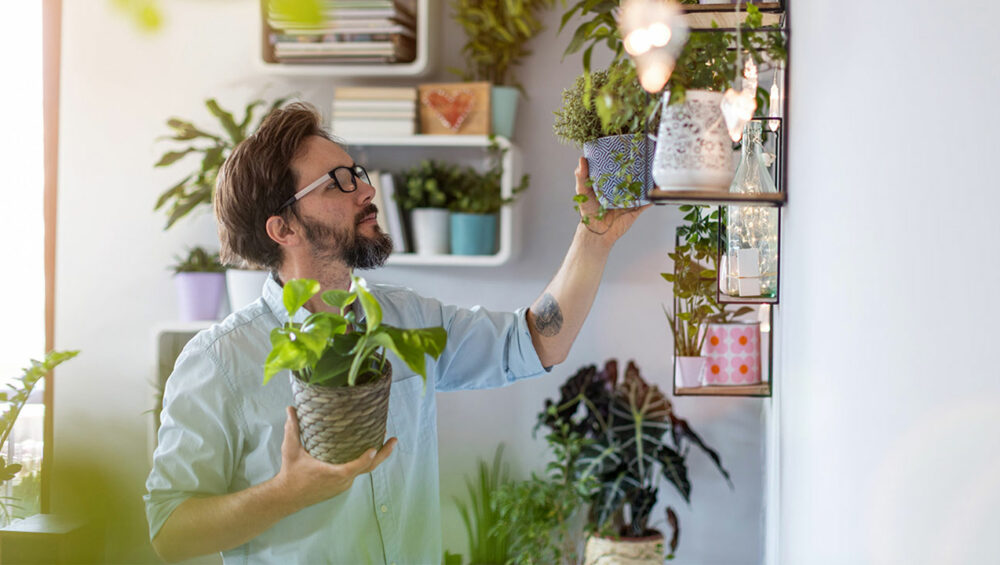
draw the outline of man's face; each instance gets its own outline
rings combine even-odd
[[[382,266],[392,251],[392,242],[388,235],[381,231],[376,221],[377,209],[371,202],[376,190],[361,179],[356,178],[356,191],[346,193],[337,188],[335,182],[331,180],[304,196],[294,205],[314,259],[325,262],[338,261],[351,268],[368,269]],[[292,167],[298,175],[299,180],[296,193],[336,167],[355,165],[353,159],[338,145],[322,137],[312,136],[304,142],[303,153],[293,161]]]

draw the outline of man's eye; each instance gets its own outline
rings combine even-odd
[[[338,185],[336,181],[332,181],[326,186],[326,190],[331,190],[335,189],[339,186]]]

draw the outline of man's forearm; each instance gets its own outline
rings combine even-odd
[[[272,479],[239,492],[202,498],[194,497],[185,501],[174,510],[152,542],[157,554],[167,562],[172,562],[231,549],[245,543],[271,527],[281,519],[297,510]]]
[[[568,252],[556,275],[528,311],[527,318],[535,349],[543,365],[547,367],[560,363],[565,359],[591,308],[599,286],[611,247],[607,239],[591,232],[583,224],[579,224]]]

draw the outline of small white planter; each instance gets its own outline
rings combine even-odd
[[[664,106],[660,123],[653,163],[653,176],[660,190],[699,190],[728,191],[735,172],[733,158],[732,142],[728,134],[720,107],[722,93],[699,90],[688,90],[683,104],[667,105],[670,94],[668,90],[664,95]]]
[[[411,211],[411,221],[416,253],[420,255],[444,255],[449,253],[449,246],[450,214],[448,210],[443,208],[416,208]]]
[[[705,357],[675,357],[675,377],[677,381],[677,385],[684,388],[699,387],[704,384],[705,373],[708,359]]]
[[[226,274],[226,282],[231,311],[236,311],[261,297],[264,285],[269,275],[268,271],[241,269],[227,269]]]

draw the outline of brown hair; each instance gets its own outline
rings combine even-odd
[[[317,135],[336,142],[323,128],[320,114],[312,104],[297,102],[272,111],[265,119],[256,132],[236,146],[221,168],[214,197],[214,207],[221,247],[220,258],[224,264],[277,270],[283,261],[279,245],[270,238],[266,231],[266,221],[286,201],[294,195],[298,179],[291,165],[306,138]],[[293,207],[288,207],[279,215],[287,219],[295,214]]]

